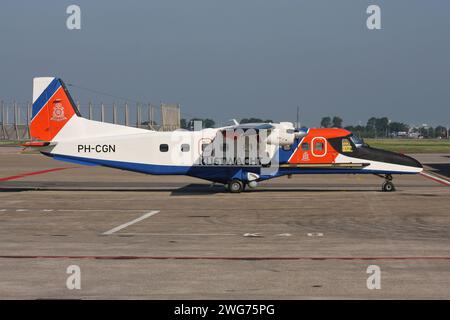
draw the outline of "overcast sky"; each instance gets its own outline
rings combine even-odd
[[[33,76],[58,76],[68,83],[146,102],[177,102],[181,104],[183,116],[211,117],[220,122],[230,119],[254,116],[279,121],[295,121],[296,107],[300,104],[302,125],[318,126],[322,116],[340,115],[346,124],[365,123],[370,116],[384,116],[411,124],[450,125],[450,1],[402,0],[388,1],[328,0],[222,0],[78,1],[38,1],[2,0],[0,6],[0,99],[25,101],[31,99]],[[368,4],[378,4],[381,8],[382,30],[369,31],[366,26]],[[66,25],[66,7],[77,3],[81,8],[81,30],[67,30]],[[85,102],[89,100],[110,102],[113,98],[78,89],[71,89],[75,99]]]

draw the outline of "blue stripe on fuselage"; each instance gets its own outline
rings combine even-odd
[[[77,163],[91,165],[101,165],[103,166],[121,169],[137,172],[151,174],[162,174],[160,175],[169,174],[178,174],[182,175],[187,173],[191,166],[179,166],[163,165],[147,164],[128,162],[109,160],[97,159],[93,158],[79,157],[63,155],[47,153],[48,152],[42,152],[44,155],[49,156],[57,160],[69,162],[73,163]]]
[[[260,167],[248,167],[224,166],[187,166],[165,165],[147,164],[100,159],[90,158],[71,156],[41,152],[45,155],[53,158],[57,160],[86,165],[97,165],[142,173],[157,175],[186,175],[203,179],[216,182],[225,183],[229,181],[233,177],[245,180],[244,172],[250,172],[259,173]]]
[[[220,183],[226,183],[233,178],[240,178],[245,181],[245,172],[251,172],[261,174],[261,167],[213,166],[185,166],[167,165],[147,164],[99,159],[61,155],[42,152],[44,155],[52,157],[57,160],[86,165],[97,165],[148,174],[159,175],[186,175]],[[415,174],[416,172],[383,171],[371,170],[354,169],[340,168],[333,169],[327,168],[308,169],[302,168],[291,168],[287,169],[281,168],[272,175],[261,175],[260,181],[291,174]],[[235,177],[241,173],[242,177]]]

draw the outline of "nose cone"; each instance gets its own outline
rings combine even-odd
[[[403,155],[404,154],[399,154],[397,155],[401,157],[400,159],[401,159],[400,161],[402,165],[411,167],[415,168],[417,172],[419,172],[423,171],[423,167],[421,163],[417,160],[409,156]]]
[[[392,164],[404,166],[411,168],[407,171],[417,172],[417,173],[422,171],[423,167],[421,163],[412,157],[397,153],[389,151],[373,148],[368,148],[364,147],[366,148],[361,148],[361,154],[363,158],[370,160]]]
[[[406,162],[407,163],[409,163],[409,165],[415,167],[424,169],[423,168],[423,167],[421,163],[417,160],[411,157],[404,155],[402,155]]]

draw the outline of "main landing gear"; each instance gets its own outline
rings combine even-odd
[[[234,179],[230,181],[227,186],[229,191],[232,193],[239,193],[243,191],[245,187],[244,183],[240,180],[236,179]]]
[[[392,175],[388,174],[386,174],[385,177],[385,181],[382,185],[382,191],[387,192],[391,192],[396,190],[394,185],[392,181],[393,180]]]

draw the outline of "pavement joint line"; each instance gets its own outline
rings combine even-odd
[[[228,233],[221,234],[217,233],[200,233],[194,234],[196,233],[191,234],[183,233],[147,233],[143,232],[145,233],[121,233],[118,235],[129,236],[238,236],[238,234]]]
[[[145,209],[34,209],[36,208],[30,209],[25,209],[5,208],[1,208],[0,211],[1,212],[11,211],[24,212],[74,212],[80,211],[81,212],[141,212],[147,210]]]
[[[71,212],[75,211],[86,212],[139,212],[146,211],[146,209],[56,209],[53,211],[64,212]]]
[[[156,214],[160,212],[159,210],[154,210],[149,212],[135,219],[123,224],[116,227],[101,234],[104,235],[110,235],[127,227],[131,225],[141,221]]]
[[[298,261],[302,260],[319,261],[335,260],[348,261],[359,261],[382,260],[391,261],[424,260],[450,260],[450,256],[368,256],[364,257],[336,256],[294,256],[290,257],[286,256],[134,256],[116,255],[112,256],[88,255],[1,255],[0,259],[35,259],[58,260],[64,260],[68,259],[75,260],[79,259],[80,260],[216,260],[243,261],[247,260],[256,261],[277,261]]]

